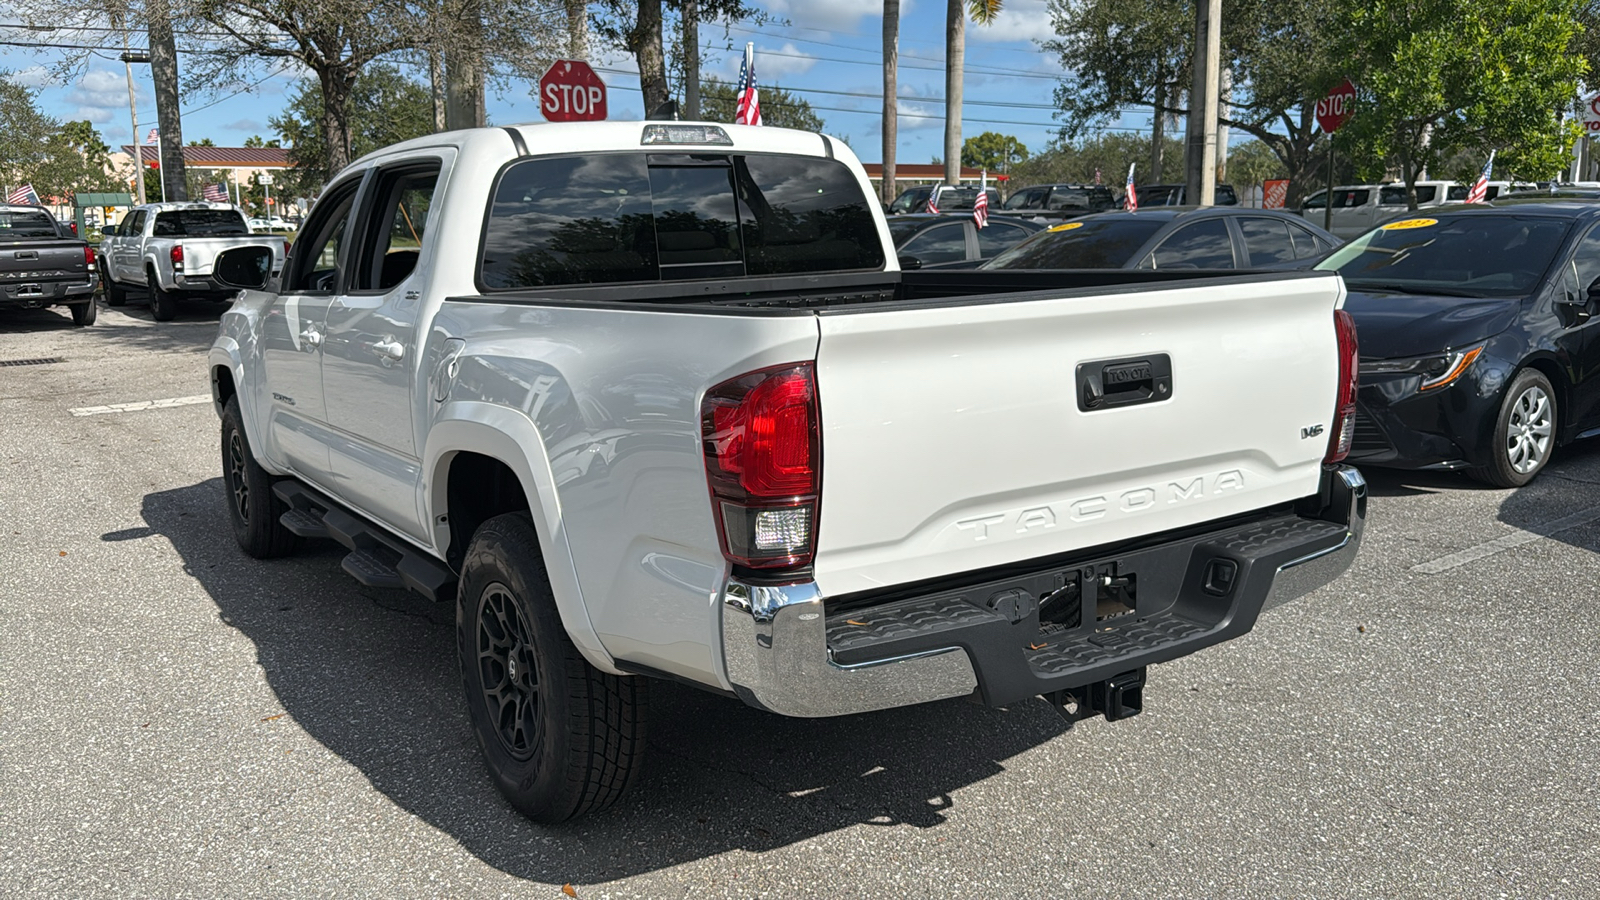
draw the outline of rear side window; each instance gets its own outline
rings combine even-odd
[[[1218,218],[1195,223],[1179,229],[1164,241],[1151,255],[1156,269],[1234,269],[1233,249],[1225,221]]]
[[[967,256],[965,225],[960,222],[952,222],[929,229],[903,245],[899,250],[902,255],[916,258],[923,264],[930,264],[965,260]]]
[[[54,219],[46,213],[35,211],[0,211],[0,241],[42,238],[51,239],[58,237]]]
[[[1215,188],[1214,197],[1214,205],[1221,205],[1228,206],[1237,205],[1237,196],[1233,186],[1220,185]]]
[[[488,219],[481,260],[481,282],[489,289],[722,277],[763,276],[882,267],[884,260],[876,223],[851,170],[837,161],[803,157],[696,154],[613,154],[528,160],[511,166],[501,178]]]
[[[189,237],[245,235],[250,233],[247,223],[239,212],[232,210],[202,209],[186,209],[158,212],[152,234],[157,237]]]
[[[1292,261],[1296,258],[1288,227],[1283,221],[1264,217],[1245,217],[1238,220],[1249,256],[1250,266],[1267,266]]]
[[[1386,206],[1407,205],[1406,189],[1402,186],[1391,186],[1380,189],[1379,204]],[[1427,185],[1420,185],[1416,187],[1417,203],[1422,204],[1433,202],[1437,194],[1437,186]]]
[[[980,259],[992,257],[1029,237],[1032,232],[1021,226],[991,220],[985,227],[977,230],[977,238]]]

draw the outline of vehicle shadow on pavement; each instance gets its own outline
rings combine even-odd
[[[1600,440],[1588,439],[1558,449],[1545,469],[1530,484],[1508,493],[1498,507],[1496,519],[1504,524],[1541,534],[1551,539],[1588,551],[1600,550]]]
[[[1463,471],[1434,471],[1393,469],[1365,466],[1355,463],[1367,481],[1370,494],[1377,497],[1404,497],[1476,489],[1491,490],[1495,489],[1472,478]]]
[[[454,608],[402,592],[364,588],[338,570],[343,551],[330,542],[310,542],[293,558],[264,562],[247,559],[232,540],[220,478],[194,485],[145,495],[141,511],[148,526],[104,534],[106,541],[136,540],[156,534],[166,537],[217,606],[220,620],[253,641],[259,662],[285,713],[309,735],[353,766],[396,805],[448,834],[486,863],[515,876],[555,884],[604,882],[736,850],[758,853],[859,824],[937,827],[954,807],[953,792],[1004,771],[1003,760],[1061,736],[1067,726],[1039,700],[1001,711],[958,701],[835,719],[799,720],[762,713],[730,699],[662,681],[652,683],[647,763],[631,794],[610,810],[562,827],[537,826],[510,809],[490,783],[464,713],[454,642]]]
[[[216,338],[218,321],[228,304],[193,303],[182,305],[178,319],[171,322],[155,322],[148,309],[136,300],[121,308],[108,308],[101,297],[96,324],[81,327],[73,324],[69,311],[63,308],[16,310],[0,310],[0,335],[21,334],[70,333],[87,341],[106,341],[134,350],[183,350],[208,348]]]

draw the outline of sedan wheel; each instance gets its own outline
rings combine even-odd
[[[1488,465],[1471,471],[1475,478],[1500,487],[1517,487],[1529,483],[1547,463],[1554,449],[1558,414],[1555,391],[1547,378],[1537,370],[1524,369],[1511,380],[1496,418],[1491,459]]]

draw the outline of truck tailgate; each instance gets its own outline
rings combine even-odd
[[[1338,277],[1297,274],[1049,295],[1033,294],[979,302],[855,309],[821,314],[817,369],[823,436],[822,494],[815,573],[825,595],[848,594],[1073,551],[1244,513],[1317,493],[1334,410],[1339,369],[1333,311],[1343,303],[1344,285]],[[1170,363],[1170,390],[1143,403],[1083,406],[1079,370],[1108,387],[1137,383],[1163,355]]]
[[[7,284],[63,282],[81,283],[86,281],[88,272],[85,256],[85,244],[75,239],[50,240],[46,239],[0,243],[0,276]]]

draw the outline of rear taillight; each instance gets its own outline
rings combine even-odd
[[[85,246],[84,251],[84,258],[85,264],[88,269],[93,269],[96,265],[96,256],[94,248],[90,246]]]
[[[169,254],[172,265],[175,269],[182,268],[184,263],[184,253],[182,244],[175,244],[172,248]]]
[[[1354,321],[1348,312],[1341,309],[1333,311],[1338,351],[1338,387],[1333,427],[1324,464],[1331,465],[1342,461],[1351,449],[1355,427],[1356,399],[1359,376],[1357,335]]]
[[[821,437],[819,408],[812,363],[804,362],[751,372],[708,389],[701,407],[703,449],[718,531],[724,554],[734,564],[758,569],[790,568],[810,565],[814,554],[820,498]]]

